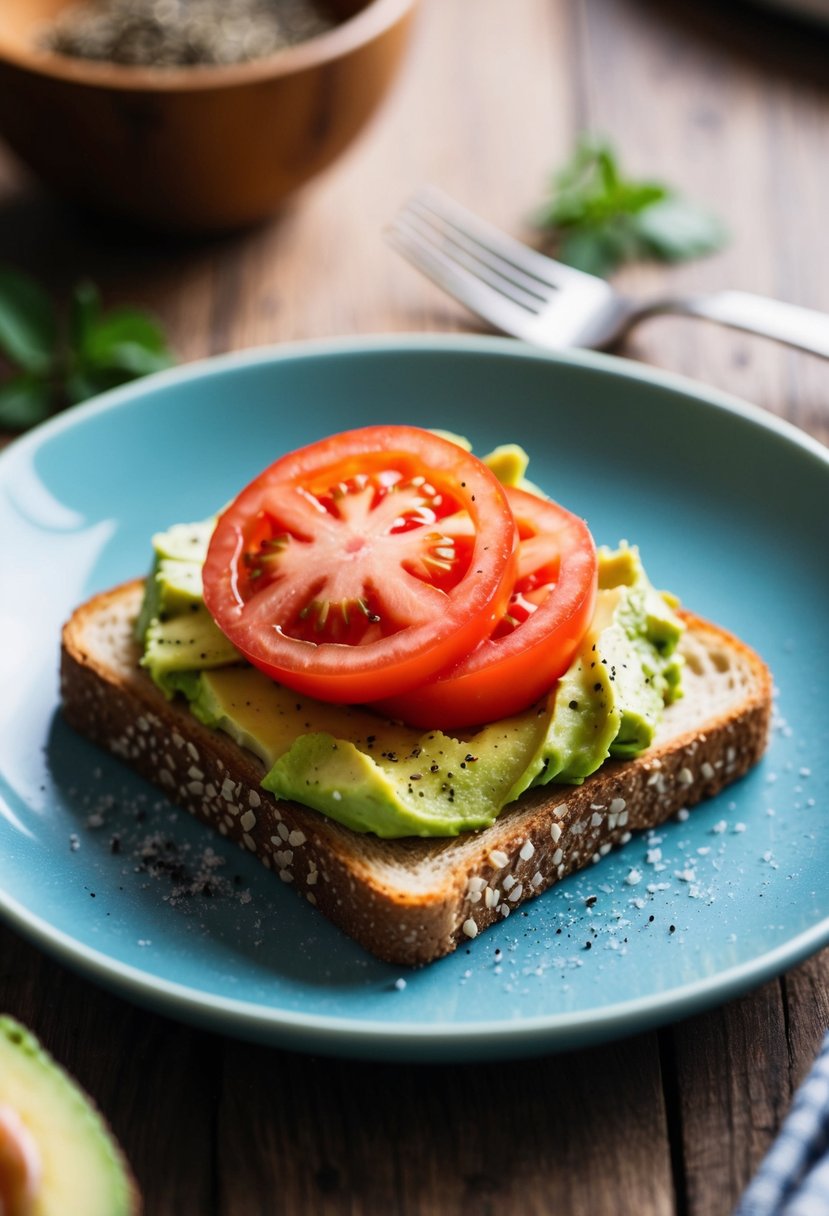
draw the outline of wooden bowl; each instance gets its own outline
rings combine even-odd
[[[329,164],[358,134],[386,93],[396,73],[408,39],[416,0],[337,0],[344,20],[329,32],[256,61],[223,67],[143,68],[81,60],[40,50],[36,42],[46,23],[74,0],[2,0],[0,7],[0,134],[34,174],[66,199],[103,212],[125,216],[158,230],[199,232],[220,231],[251,223],[273,212],[281,201]]]

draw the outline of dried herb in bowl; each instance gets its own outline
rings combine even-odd
[[[265,57],[281,49],[321,34],[337,24],[337,17],[319,0],[88,0],[64,11],[41,36],[40,45],[45,49],[68,56],[133,66],[171,67],[228,65]]]

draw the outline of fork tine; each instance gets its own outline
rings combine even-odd
[[[387,230],[387,237],[392,245],[415,266],[438,286],[500,330],[520,337],[531,336],[533,315],[482,283],[480,279],[439,248],[429,245],[402,226],[396,225]]]
[[[394,228],[405,233],[412,241],[419,241],[435,253],[440,254],[468,270],[477,278],[508,299],[531,313],[536,314],[548,303],[547,295],[555,294],[555,289],[542,289],[536,282],[526,279],[530,286],[526,287],[519,272],[505,272],[499,259],[488,256],[487,252],[473,242],[466,241],[452,230],[409,206],[397,218]]]
[[[546,289],[560,289],[571,283],[596,283],[594,277],[535,251],[470,211],[431,185],[416,191],[408,205],[429,211],[435,219],[451,226],[457,236],[463,237],[470,245],[473,241],[480,249],[504,264],[504,273],[507,267],[521,272]]]

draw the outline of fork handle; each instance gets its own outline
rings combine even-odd
[[[629,324],[654,315],[673,314],[697,316],[748,332],[774,339],[805,351],[829,358],[829,314],[740,291],[724,291],[703,295],[665,299],[637,309]]]

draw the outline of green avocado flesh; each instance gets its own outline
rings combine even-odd
[[[281,798],[298,801],[356,830],[384,837],[449,836],[490,825],[504,807],[531,786],[551,782],[580,783],[609,757],[630,758],[649,747],[665,705],[680,695],[681,661],[674,652],[683,629],[668,599],[650,585],[635,546],[599,551],[599,589],[593,621],[570,667],[544,701],[515,716],[456,737],[391,722],[358,707],[343,707],[299,696],[246,664],[218,629],[201,601],[201,568],[214,520],[195,526],[180,525],[154,538],[156,556],[138,626],[144,641],[143,665],[168,697],[183,693],[198,720],[222,731],[261,758],[268,771],[261,785]],[[526,464],[520,449],[497,448],[498,472],[508,484],[522,481]]]
[[[0,1210],[5,1198],[9,1212],[24,1211],[34,1216],[126,1216],[139,1210],[137,1195],[118,1148],[100,1115],[72,1079],[50,1058],[29,1032],[9,1017],[0,1017],[0,1146],[8,1151],[0,1153]],[[31,1193],[25,1204],[18,1194],[18,1208],[10,1201],[21,1150],[28,1161]]]

